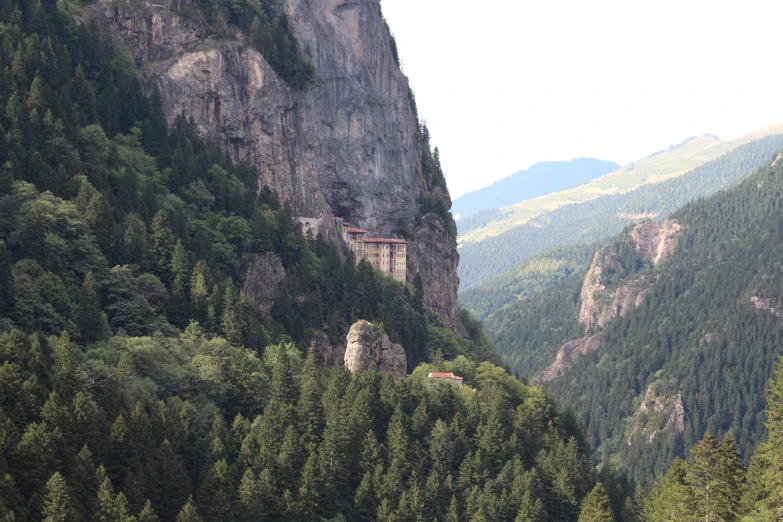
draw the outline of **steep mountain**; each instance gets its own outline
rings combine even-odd
[[[568,161],[546,162],[536,163],[526,170],[521,170],[488,186],[461,196],[453,201],[452,212],[457,220],[461,220],[483,211],[504,207],[549,193],[566,189],[585,183],[619,168],[618,164],[593,158],[580,158]],[[460,235],[465,233],[460,225]]]
[[[474,243],[463,242],[460,247],[461,262],[459,272],[461,280],[460,292],[464,292],[481,284],[540,253],[560,245],[581,245],[604,241],[621,231],[628,224],[649,218],[660,219],[690,201],[707,196],[751,173],[771,159],[783,145],[783,135],[774,135],[754,140],[735,148],[716,159],[703,164],[684,174],[656,183],[645,185],[633,191],[620,194],[602,196],[585,202],[570,204],[539,216],[496,236]],[[722,149],[729,145],[727,143],[713,145]],[[665,158],[668,152],[657,155]]]
[[[264,2],[192,2],[98,3],[81,16],[107,27],[124,40],[140,73],[144,93],[159,93],[164,114],[169,124],[182,112],[192,119],[203,136],[219,140],[233,160],[255,166],[261,181],[290,203],[295,216],[339,215],[374,235],[404,235],[412,241],[407,255],[413,273],[421,273],[426,305],[442,314],[449,325],[461,331],[457,309],[457,263],[454,223],[448,211],[451,203],[443,176],[429,148],[427,131],[419,125],[412,91],[397,62],[396,47],[381,14],[379,0],[311,2],[307,0]],[[280,56],[281,45],[298,48],[305,65],[295,66],[295,56]],[[295,75],[296,69],[312,69],[308,82]]]
[[[486,330],[515,373],[538,377],[562,404],[572,404],[599,456],[620,463],[637,483],[649,486],[653,478],[666,470],[674,457],[682,457],[708,430],[717,436],[733,433],[746,460],[764,437],[763,409],[766,384],[779,357],[783,327],[778,312],[783,294],[781,223],[783,216],[783,155],[770,163],[734,187],[689,204],[672,214],[662,225],[649,220],[633,226],[595,254],[589,268],[533,296],[520,299],[487,317]]]
[[[479,323],[460,312],[464,332],[455,333],[441,315],[426,306],[428,269],[412,270],[412,285],[395,281],[354,258],[330,233],[306,238],[294,215],[312,210],[324,193],[302,193],[297,172],[277,172],[267,185],[250,146],[245,159],[187,113],[172,116],[164,89],[143,93],[132,56],[101,17],[118,11],[106,2],[96,7],[68,1],[8,0],[0,7],[0,132],[0,521],[202,521],[343,520],[578,520],[581,503],[597,481],[574,415],[558,410],[538,387],[524,384],[499,367]],[[160,6],[151,3],[151,53],[158,44],[186,58],[203,51],[211,59],[258,64],[265,81],[301,95],[319,75],[297,44],[286,17],[271,2],[199,2],[198,6],[183,1]],[[429,154],[425,129],[421,129],[414,173],[436,184],[418,192],[420,209],[398,227],[428,241],[412,254],[421,268],[428,259],[448,267],[451,257],[438,258],[437,232],[449,239],[447,198],[436,156]],[[327,7],[328,14],[382,31],[384,50],[393,47],[378,12],[355,4]],[[610,494],[622,506],[630,502],[613,474],[602,473]],[[146,42],[145,18],[122,18],[124,28]],[[244,20],[263,55],[239,48]],[[253,96],[253,69],[238,69],[247,90],[235,93],[240,101]],[[351,24],[331,33],[337,40],[361,44]],[[198,70],[175,66],[170,79],[205,72],[210,65],[196,61]],[[290,128],[270,150],[295,153],[285,142],[297,134]],[[454,371],[463,379],[453,385],[429,374]],[[205,42],[198,40],[213,25],[222,37]],[[196,94],[184,88],[175,100]],[[209,54],[213,43],[227,53]],[[351,18],[357,8],[368,18]]]

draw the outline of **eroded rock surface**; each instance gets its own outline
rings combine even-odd
[[[556,360],[544,373],[540,379],[544,382],[549,382],[566,373],[578,357],[591,351],[595,351],[599,350],[603,342],[602,336],[599,334],[575,340],[565,344],[558,352]]]
[[[343,359],[346,351],[346,347],[345,343],[333,345],[328,336],[322,331],[318,330],[313,333],[310,341],[309,348],[314,351],[317,363],[323,367],[335,361]]]
[[[274,301],[274,297],[278,286],[286,277],[285,271],[279,256],[274,253],[248,255],[243,267],[244,279],[243,292],[249,300],[257,304],[266,318],[270,319],[269,315]]]
[[[646,221],[636,226],[631,232],[631,236],[644,258],[649,260],[656,266],[672,253],[677,243],[677,233],[683,228],[674,220],[669,219],[664,222],[663,228],[656,221]]]
[[[317,74],[311,87],[297,92],[282,81],[260,53],[248,46],[244,35],[217,38],[205,24],[153,5],[102,3],[92,9],[91,16],[105,23],[126,42],[141,73],[143,87],[150,93],[157,88],[162,95],[165,112],[170,121],[183,112],[194,119],[203,135],[221,140],[234,160],[249,162],[258,168],[261,184],[267,184],[290,202],[296,215],[339,215],[374,235],[392,235],[403,224],[411,229],[413,246],[407,255],[412,267],[423,276],[426,305],[442,313],[449,326],[462,333],[457,306],[457,249],[440,219],[430,215],[415,224],[423,196],[450,207],[450,196],[422,172],[423,139],[412,103],[408,81],[394,60],[387,31],[381,17],[379,0],[288,0],[281,4],[301,50],[312,60]]]
[[[645,275],[638,276],[633,279],[622,284],[610,292],[606,291],[606,287],[601,283],[603,271],[605,267],[601,262],[601,252],[595,256],[592,264],[585,277],[581,293],[581,304],[578,321],[584,325],[587,331],[596,331],[601,329],[609,322],[618,317],[622,317],[642,305],[650,287],[650,283]]]
[[[685,429],[685,406],[680,394],[666,395],[660,391],[662,384],[659,380],[650,384],[636,411],[629,421],[633,423],[630,435],[627,440],[627,444],[631,445],[637,440],[644,440],[651,445],[658,436],[670,433],[683,434]]]
[[[345,366],[352,374],[361,369],[367,369],[374,366],[383,374],[391,374],[397,377],[403,377],[407,375],[407,359],[403,348],[399,345],[391,342],[386,334],[377,325],[361,320],[353,324],[347,336],[347,345],[344,357]]]
[[[585,277],[580,297],[581,303],[579,315],[579,322],[585,325],[587,331],[598,331],[610,321],[618,317],[622,317],[642,305],[653,281],[647,273],[637,274],[608,290],[603,281],[604,271],[612,271],[619,263],[617,245],[610,245],[596,253]],[[677,244],[678,233],[682,227],[675,220],[667,220],[662,227],[653,221],[646,221],[635,226],[630,232],[630,236],[642,258],[657,266],[673,252]]]

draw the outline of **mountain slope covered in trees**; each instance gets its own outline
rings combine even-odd
[[[783,133],[783,122],[753,132],[730,141],[722,141],[714,135],[691,137],[678,144],[640,159],[582,185],[548,194],[499,209],[500,213],[479,228],[472,225],[466,227],[471,230],[460,237],[460,243],[474,243],[500,234],[546,213],[568,205],[590,201],[603,196],[627,193],[644,186],[658,183],[678,177],[709,161],[716,159],[736,148],[767,137]]]
[[[603,458],[621,462],[632,480],[648,486],[654,477],[664,472],[675,457],[682,457],[708,430],[721,438],[731,432],[746,461],[764,436],[763,410],[765,386],[778,359],[783,333],[778,312],[783,294],[781,222],[783,218],[783,166],[778,159],[773,166],[767,165],[738,185],[705,199],[690,203],[670,216],[682,226],[677,236],[677,247],[668,259],[654,268],[639,262],[639,254],[629,250],[616,280],[606,272],[603,280],[609,291],[624,284],[632,273],[650,282],[650,289],[643,296],[639,308],[609,322],[600,332],[600,348],[578,358],[564,376],[552,380],[547,387],[561,403],[573,405],[587,432],[588,441]],[[486,319],[487,332],[514,371],[527,375],[538,375],[554,362],[557,351],[567,342],[590,334],[579,320],[584,276],[579,272],[550,289],[502,308]],[[659,437],[635,437],[634,428],[642,429],[653,414],[641,413],[644,401],[660,400],[661,407],[680,396],[684,409],[682,429],[664,429]],[[618,245],[626,241],[627,234],[618,238]]]
[[[339,245],[303,236],[286,204],[267,188],[258,189],[258,173],[246,165],[232,163],[220,145],[203,140],[186,114],[167,125],[157,96],[144,97],[124,48],[95,24],[77,25],[52,2],[12,0],[0,3],[0,64],[0,210],[0,520],[208,521],[313,520],[577,520],[582,500],[593,488],[597,477],[573,414],[559,411],[539,388],[524,384],[493,363],[496,357],[477,322],[462,314],[469,338],[458,337],[423,305],[421,282],[405,286],[359,264]],[[319,368],[309,341],[320,330],[334,343],[344,338],[347,327],[360,317],[380,324],[392,340],[404,346],[412,376],[397,380],[371,370],[349,375],[341,364]],[[277,257],[287,276],[277,286],[273,306],[264,313],[241,292],[246,262],[259,254]],[[432,370],[454,371],[465,378],[463,389],[426,378]],[[603,479],[620,507],[630,503],[619,482]]]
[[[675,178],[645,186],[631,192],[605,196],[578,204],[571,204],[542,215],[499,235],[474,243],[463,243],[460,248],[461,261],[459,271],[463,293],[513,268],[531,257],[560,245],[582,245],[606,240],[621,231],[627,224],[647,218],[660,219],[692,200],[708,196],[750,174],[769,161],[783,146],[783,135],[778,134],[759,139],[738,147],[717,158]]]

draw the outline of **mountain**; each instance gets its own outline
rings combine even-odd
[[[456,229],[449,211],[451,201],[436,157],[430,153],[428,131],[419,124],[413,92],[397,61],[396,45],[382,17],[378,0],[334,3],[317,9],[307,0],[284,1],[240,1],[231,3],[223,1],[200,2],[201,14],[188,17],[189,7],[171,10],[157,3],[93,4],[81,16],[105,28],[124,41],[147,96],[159,93],[163,112],[169,124],[182,112],[192,119],[204,137],[220,141],[234,162],[245,162],[257,168],[261,181],[287,200],[296,216],[339,216],[377,236],[404,236],[412,241],[407,253],[412,272],[422,275],[425,303],[458,330]]]
[[[783,180],[783,156],[779,156],[739,184],[684,206],[661,224],[649,220],[630,227],[594,255],[589,267],[535,295],[517,300],[493,313],[486,321],[486,330],[513,371],[538,378],[560,403],[572,405],[587,431],[588,441],[601,458],[622,464],[630,479],[643,486],[650,486],[654,477],[663,474],[675,457],[683,457],[708,431],[720,437],[732,433],[746,461],[765,436],[764,399],[767,383],[780,356],[780,340],[783,328],[778,312],[783,294],[781,235]]]
[[[536,163],[526,170],[521,170],[488,186],[461,196],[453,201],[452,212],[458,221],[482,211],[504,207],[549,193],[566,189],[589,181],[619,168],[617,163],[590,158],[582,158],[565,161]]]
[[[602,196],[627,193],[645,185],[654,184],[680,176],[706,162],[718,158],[733,149],[764,137],[783,133],[783,123],[758,130],[733,140],[724,142],[713,135],[689,138],[678,144],[631,163],[582,185],[518,203],[501,209],[501,213],[489,223],[460,236],[460,244],[475,243],[489,237],[493,237],[529,221],[534,218],[564,206],[593,200]]]
[[[588,266],[597,246],[591,245],[564,246],[556,247],[530,258],[500,275],[460,294],[460,303],[480,320],[486,319],[490,314],[514,301],[534,295],[584,269]]]
[[[629,192],[603,196],[580,203],[570,204],[543,214],[496,236],[474,243],[463,242],[460,247],[461,262],[459,271],[462,292],[469,290],[538,254],[560,245],[580,245],[603,241],[620,232],[627,224],[649,218],[660,219],[690,201],[707,196],[741,179],[769,161],[783,146],[783,135],[774,135],[753,140],[691,170],[684,174],[656,183],[648,184]],[[656,155],[663,158],[668,152]],[[714,145],[724,147],[727,143]],[[692,140],[689,146],[699,140]]]
[[[444,178],[395,61],[395,47],[375,0],[342,3],[211,1],[157,4],[10,0],[0,5],[4,52],[0,56],[0,196],[0,520],[220,521],[323,520],[578,520],[582,502],[602,479],[616,515],[633,504],[613,470],[595,471],[573,413],[558,409],[539,387],[518,380],[503,370],[479,323],[463,311],[451,318],[457,255]],[[297,216],[337,210],[380,234],[390,227],[410,240],[410,284],[397,281],[356,260],[331,225],[315,237],[304,235]],[[320,161],[334,161],[340,172],[320,186],[308,175]],[[378,124],[408,148],[396,148],[371,133]],[[395,215],[387,204],[399,196],[414,205]],[[350,92],[357,96],[345,124],[341,106]],[[371,193],[394,180],[406,193]],[[348,69],[324,68],[337,53]],[[369,176],[364,160],[390,169]],[[381,61],[370,76],[361,59]],[[354,90],[380,84],[366,99]],[[318,122],[306,103],[318,99]],[[433,374],[456,373],[453,384]]]

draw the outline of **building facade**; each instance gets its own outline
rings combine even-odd
[[[365,238],[366,231],[353,226],[340,218],[336,218],[343,231],[343,238],[349,246],[350,250],[355,253],[357,263],[363,259],[376,269],[389,277],[401,282],[405,282],[407,274],[407,241],[399,239],[381,238]]]
[[[457,376],[452,373],[436,372],[431,372],[428,374],[428,378],[442,381],[450,383],[458,387],[461,387],[463,383],[463,377]]]

